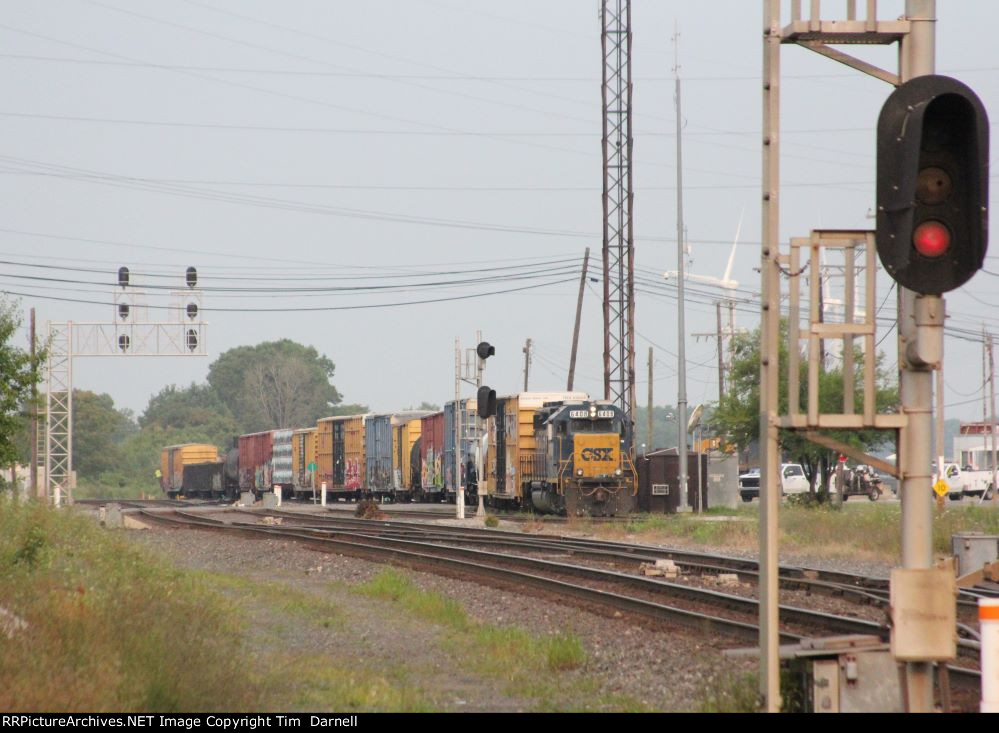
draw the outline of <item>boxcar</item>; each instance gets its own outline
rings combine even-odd
[[[292,436],[292,470],[294,489],[296,493],[310,493],[315,489],[319,488],[316,478],[317,470],[309,470],[309,466],[317,463],[316,453],[317,427],[294,430]]]
[[[219,459],[217,447],[209,444],[195,443],[189,443],[170,446],[163,448],[161,453],[160,482],[162,490],[171,496],[175,496],[183,490],[183,470],[186,465],[215,462]]]
[[[396,476],[397,456],[399,447],[398,438],[395,434],[397,428],[431,413],[427,411],[409,410],[392,413],[372,416],[366,421],[365,432],[365,452],[366,472],[365,485],[368,494],[382,498],[395,496],[396,487],[401,480],[401,476]]]
[[[367,420],[365,428],[365,449],[366,479],[365,484],[367,492],[375,496],[385,496],[391,493],[393,487],[392,480],[392,452],[391,415],[386,414],[373,416]]]
[[[455,428],[455,401],[444,404],[444,485],[448,500],[454,501],[460,485],[466,489],[466,501],[471,501],[472,493],[468,484],[469,467],[474,467],[475,453],[475,442],[480,430],[484,430],[484,422],[477,417],[474,400],[464,400],[460,426],[461,434],[459,457],[456,468],[455,447],[457,435]]]
[[[523,498],[522,475],[525,469],[530,470],[535,450],[534,413],[547,402],[574,401],[588,400],[588,394],[581,392],[526,392],[497,399],[497,414],[487,420],[488,446],[484,473],[485,492],[496,503],[502,505],[520,505]],[[522,453],[526,465],[521,466]]]
[[[421,478],[420,482],[421,494],[430,498],[440,500],[444,494],[444,411],[429,414],[422,418],[421,433]]]
[[[185,465],[183,469],[183,486],[182,493],[186,497],[221,498],[224,494],[224,459],[211,462]]]
[[[272,431],[271,487],[279,484],[282,488],[282,493],[291,491],[294,485],[292,463],[292,441],[293,431],[286,429]]]
[[[272,467],[271,463],[273,447],[273,430],[238,436],[239,459],[239,485],[241,491],[259,493],[272,489]]]
[[[412,491],[421,489],[420,476],[420,454],[419,450],[422,424],[422,418],[431,413],[422,412],[404,413],[393,416],[392,423],[393,490],[397,500],[407,500],[412,498]],[[416,460],[414,469],[414,451]]]
[[[370,415],[339,416],[324,418],[317,422],[317,447],[318,483],[326,482],[328,491],[335,497],[354,498],[362,495],[364,486],[365,470],[365,425]]]

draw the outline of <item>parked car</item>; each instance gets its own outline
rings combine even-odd
[[[782,496],[809,493],[809,482],[803,468],[800,464],[786,463],[781,465],[781,482]],[[745,503],[759,497],[760,477],[760,470],[756,467],[745,474],[739,476],[739,489],[741,498]]]
[[[943,480],[948,484],[947,496],[952,500],[959,500],[966,496],[979,497],[984,496],[987,501],[992,498],[994,490],[992,483],[992,471],[975,470],[968,466],[962,468],[956,463],[945,463]],[[934,472],[932,482],[936,484],[938,475]]]

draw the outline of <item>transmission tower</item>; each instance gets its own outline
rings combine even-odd
[[[633,191],[632,186],[632,158],[633,144],[631,115],[632,95],[631,68],[631,0],[602,0],[602,30],[601,41],[603,60],[602,92],[603,114],[603,265],[604,287],[604,397],[620,405],[631,423],[636,402],[634,348],[634,246],[632,222]]]

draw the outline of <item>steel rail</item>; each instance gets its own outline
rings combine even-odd
[[[426,564],[443,569],[482,575],[574,598],[616,610],[632,611],[656,620],[674,622],[691,628],[717,631],[753,641],[757,641],[758,631],[755,625],[566,582],[505,567],[488,564],[487,560],[579,576],[606,582],[617,582],[657,591],[668,590],[682,596],[709,603],[712,597],[724,607],[756,607],[757,600],[609,571],[557,563],[536,558],[498,554],[393,538],[383,538],[337,530],[305,530],[324,534],[302,534],[299,527],[292,528],[245,523],[227,523],[218,519],[177,511],[169,513],[143,511],[139,513],[148,519],[216,531],[291,538],[326,551],[333,547],[346,554],[392,560],[407,566]],[[781,615],[803,624],[827,624],[825,630],[835,633],[858,633],[882,635],[884,627],[871,622],[785,606],[780,606]],[[948,669],[961,682],[977,682],[981,676],[977,670],[948,665]],[[806,637],[795,633],[781,631],[781,643],[795,643]],[[960,641],[969,645],[958,650],[966,655],[978,649],[978,644]],[[476,562],[466,559],[470,553],[486,562]],[[386,544],[372,544],[372,538]]]

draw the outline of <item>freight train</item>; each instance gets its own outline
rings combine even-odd
[[[313,497],[326,485],[328,499],[346,501],[373,498],[384,501],[455,502],[461,488],[467,503],[477,503],[480,491],[487,505],[499,508],[521,508],[543,513],[603,516],[626,514],[635,509],[637,484],[635,468],[631,460],[631,429],[620,408],[610,402],[593,400],[580,392],[526,392],[498,398],[496,414],[484,420],[477,417],[474,401],[448,402],[440,412],[408,411],[328,417],[305,429],[266,431],[239,436],[226,454],[219,456],[212,445],[192,444],[163,448],[161,485],[168,495],[232,500],[242,492],[262,493],[278,487],[284,496]]]

